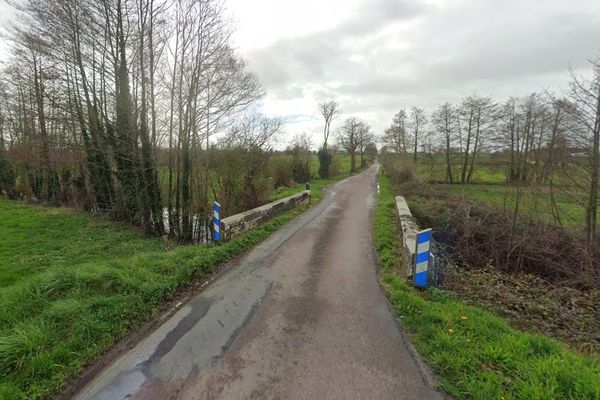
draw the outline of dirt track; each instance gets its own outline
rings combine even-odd
[[[222,277],[187,304],[153,333],[96,377],[79,395],[78,399],[264,399],[436,399],[440,396],[428,389],[406,347],[377,280],[372,243],[372,220],[376,197],[376,165],[367,171],[339,183],[332,188],[322,203],[284,227],[233,265]]]

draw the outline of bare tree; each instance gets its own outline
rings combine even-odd
[[[355,117],[352,117],[345,120],[338,132],[338,142],[342,148],[348,152],[351,158],[351,172],[356,172],[356,154],[361,142],[361,137],[367,134],[370,128],[365,122]]]
[[[66,202],[111,215],[139,226],[149,234],[163,234],[163,192],[167,203],[169,233],[183,240],[194,240],[200,224],[208,221],[210,177],[210,138],[229,129],[239,114],[244,112],[263,92],[255,75],[246,71],[246,65],[230,46],[231,28],[220,1],[166,0],[26,0],[18,4],[20,20],[14,35],[28,40],[14,40],[10,71],[3,71],[9,84],[0,104],[0,115],[8,115],[10,146],[21,145],[20,152],[31,156],[14,158],[19,176],[32,189],[23,196],[48,201]],[[161,184],[159,165],[167,161],[165,185]],[[70,159],[60,174],[55,166],[60,157]]]
[[[464,151],[461,175],[461,183],[466,183],[470,182],[474,169],[477,155],[481,148],[483,136],[482,134],[488,127],[492,120],[491,117],[494,111],[494,105],[489,97],[482,97],[476,93],[464,99],[458,110],[458,118],[462,120],[462,125],[466,130],[466,136],[464,144]]]
[[[587,153],[585,159],[589,161],[584,169],[587,176],[587,196],[585,226],[588,245],[592,243],[596,237],[598,204],[598,181],[600,177],[600,61],[592,61],[593,75],[588,78],[580,76],[571,70],[571,80],[570,89],[567,95],[568,102],[560,103],[564,112],[572,118],[575,123],[571,127],[571,137],[577,143],[585,146]]]
[[[455,108],[449,103],[444,103],[433,112],[432,121],[435,128],[442,136],[445,146],[446,172],[446,178],[448,183],[453,183],[452,164],[452,147],[457,124]]]
[[[382,139],[385,144],[397,154],[406,154],[408,144],[407,121],[408,117],[406,111],[403,109],[394,115],[391,126],[384,130],[384,134]]]
[[[334,100],[330,100],[319,104],[319,110],[324,119],[323,142],[323,149],[327,149],[328,140],[330,135],[330,130],[331,124],[335,117],[341,113],[342,111],[339,103]]]
[[[414,162],[417,163],[417,158],[419,139],[425,126],[427,123],[427,117],[424,109],[417,107],[412,107],[410,113],[410,124],[413,134],[413,146],[414,150],[413,155]]]
[[[369,148],[372,155],[373,151],[374,143],[374,135],[372,134],[370,126],[363,122],[360,127],[358,137],[358,150],[360,154],[360,164],[361,168],[365,168],[367,160],[365,158],[366,153]],[[376,146],[375,149],[376,152]]]
[[[318,153],[319,163],[319,175],[323,178],[327,178],[329,174],[330,165],[332,161],[332,155],[328,149],[328,142],[331,124],[335,117],[342,112],[340,105],[335,100],[331,100],[319,104],[319,110],[324,119],[323,144]]]

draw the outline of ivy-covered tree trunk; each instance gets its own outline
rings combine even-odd
[[[119,60],[116,72],[116,93],[115,154],[118,171],[117,175],[120,182],[123,199],[123,207],[119,212],[121,217],[135,224],[141,224],[140,214],[141,208],[140,200],[139,159],[137,141],[137,135],[134,117],[134,109],[129,84],[126,54],[126,47],[123,28],[123,19],[121,5],[121,1],[117,1],[118,42]]]
[[[40,194],[43,200],[52,203],[56,203],[58,196],[58,178],[52,164],[50,157],[50,148],[49,137],[46,124],[46,120],[43,97],[43,89],[40,74],[40,68],[36,53],[33,56],[34,80],[34,87],[40,136],[42,166],[41,171],[41,190]]]
[[[0,143],[0,194],[4,194],[10,198],[16,197],[15,190],[15,174],[14,169],[6,156],[6,154],[3,143]]]
[[[148,10],[143,8],[141,3],[140,8],[140,26],[142,31],[140,36],[140,58],[141,89],[140,110],[140,125],[139,134],[141,141],[141,165],[142,169],[140,179],[143,183],[142,188],[142,193],[143,197],[141,203],[143,211],[144,227],[147,234],[163,234],[164,228],[162,217],[162,206],[160,190],[157,180],[153,154],[153,143],[151,143],[148,122],[148,112],[147,89],[145,59],[145,49],[144,42],[145,36],[142,32],[146,27],[146,21]],[[150,54],[153,50],[154,49],[150,49]]]

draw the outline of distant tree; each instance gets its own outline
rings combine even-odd
[[[491,122],[495,107],[490,97],[481,97],[476,93],[463,100],[457,111],[457,116],[461,122],[461,127],[466,130],[466,136],[464,146],[463,164],[461,174],[461,183],[466,183],[470,182],[473,172],[477,155],[481,148],[483,135],[482,132],[488,127]]]
[[[407,121],[408,117],[406,111],[402,109],[394,115],[391,126],[384,130],[383,143],[391,149],[397,154],[406,154],[408,144]]]
[[[376,159],[378,154],[378,150],[376,145],[375,142],[371,142],[366,145],[364,153],[367,158],[370,162],[372,162]]]
[[[410,124],[413,134],[413,149],[414,147],[413,157],[415,164],[417,161],[417,157],[419,140],[426,124],[427,124],[427,117],[424,109],[417,107],[412,107],[410,113]]]
[[[331,124],[335,117],[342,112],[340,105],[335,100],[331,100],[319,104],[319,110],[324,119],[323,144],[318,153],[320,166],[319,167],[319,175],[323,178],[329,177],[329,166],[333,157],[328,150],[328,141],[330,134],[330,130]]]
[[[507,184],[527,184],[535,180],[537,176],[543,173],[541,158],[541,154],[551,132],[551,118],[546,101],[539,95],[534,93],[523,98],[510,98],[497,110],[498,137],[501,141],[501,145],[509,151],[509,163],[507,171]]]
[[[367,159],[365,158],[366,152],[370,145],[374,145],[374,136],[370,130],[370,126],[366,124],[362,124],[361,128],[359,131],[359,135],[358,142],[359,140],[358,149],[361,158],[360,161],[361,168],[365,168],[366,166]]]
[[[338,132],[338,142],[343,149],[348,152],[351,158],[351,172],[356,172],[356,154],[361,142],[361,138],[370,128],[365,122],[355,117],[352,117],[345,120]]]
[[[568,102],[562,102],[561,106],[564,112],[571,117],[574,122],[570,130],[570,135],[576,144],[584,147],[587,151],[587,165],[582,169],[587,179],[587,194],[585,226],[586,235],[588,244],[592,244],[596,237],[600,171],[600,61],[591,61],[593,72],[591,77],[582,77],[571,71],[570,89],[567,93]]]
[[[446,178],[448,183],[453,183],[452,164],[452,159],[451,154],[457,122],[455,108],[449,103],[444,103],[435,110],[432,116],[432,120],[434,127],[442,137],[445,144],[446,172]]]

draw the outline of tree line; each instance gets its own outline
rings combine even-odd
[[[28,198],[50,204],[67,205],[105,213],[115,218],[141,227],[147,234],[160,235],[167,233],[185,242],[207,234],[211,200],[219,200],[232,212],[264,201],[265,157],[282,129],[282,121],[258,114],[255,103],[265,94],[256,76],[247,70],[245,62],[231,47],[232,25],[226,16],[223,2],[216,0],[28,0],[17,4],[18,20],[10,33],[11,52],[0,73],[0,191],[14,198]]]
[[[502,102],[474,93],[456,104],[446,103],[439,105],[428,117],[425,109],[413,107],[408,111],[403,109],[395,114],[391,124],[381,137],[382,152],[409,155],[417,163],[429,164],[432,172],[439,159],[443,161],[446,183],[468,184],[473,182],[473,177],[482,156],[493,157],[505,167],[505,183],[516,187],[518,197],[521,187],[535,185],[547,186],[556,222],[560,225],[560,214],[557,209],[557,194],[568,194],[579,204],[585,208],[585,219],[582,223],[589,244],[596,238],[598,203],[598,181],[600,173],[600,61],[591,61],[592,75],[580,75],[571,70],[569,88],[558,94],[550,92],[532,94],[522,97],[512,97]]]

